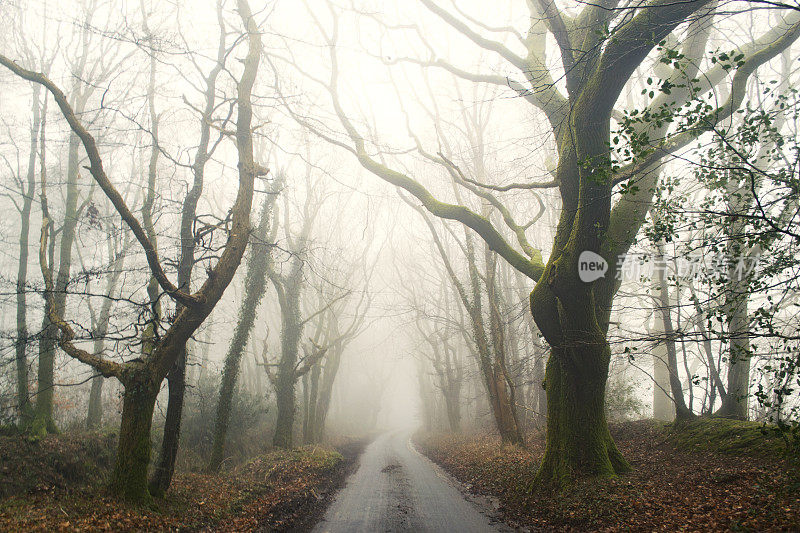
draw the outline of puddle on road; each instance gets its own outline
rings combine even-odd
[[[396,463],[392,463],[384,467],[381,471],[381,472],[386,473],[391,472],[399,468],[401,468],[401,465]]]

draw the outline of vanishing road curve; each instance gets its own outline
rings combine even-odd
[[[417,532],[492,532],[512,530],[489,516],[490,511],[465,499],[453,480],[438,467],[415,449],[408,432],[399,431],[384,434],[368,445],[361,457],[358,469],[347,481],[346,485],[338,494],[322,519],[314,529],[315,533],[412,531]]]

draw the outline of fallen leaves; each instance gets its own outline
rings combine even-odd
[[[662,428],[648,421],[618,425],[613,431],[618,446],[634,467],[633,473],[610,480],[582,480],[565,492],[555,495],[535,490],[530,484],[543,454],[543,435],[530,435],[528,449],[501,445],[498,439],[484,435],[477,438],[443,436],[424,438],[420,444],[428,455],[456,477],[468,484],[473,492],[497,496],[506,517],[533,530],[614,531],[800,530],[800,495],[796,473],[786,460],[774,455],[737,455],[717,453],[707,448],[682,447],[669,439]]]
[[[142,508],[129,505],[106,494],[101,485],[78,483],[27,487],[0,501],[0,531],[202,531],[283,530],[293,529],[314,519],[323,511],[329,497],[343,481],[349,467],[358,455],[358,446],[349,451],[344,458],[335,450],[318,446],[289,450],[277,450],[263,455],[225,475],[210,475],[195,473],[177,474],[166,499],[156,500],[154,508]],[[59,478],[54,472],[44,478]]]

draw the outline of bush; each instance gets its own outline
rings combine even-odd
[[[612,373],[609,377],[606,388],[606,415],[609,421],[617,422],[633,420],[640,418],[645,410],[645,406],[637,393],[636,386],[619,373]]]
[[[274,407],[268,396],[256,395],[239,387],[234,393],[230,421],[225,449],[226,461],[222,464],[227,468],[240,464],[269,449],[271,431],[274,426]],[[177,466],[183,471],[200,471],[204,469],[211,451],[218,398],[219,375],[213,375],[202,380],[194,387],[187,389],[187,396],[183,411],[181,443]]]

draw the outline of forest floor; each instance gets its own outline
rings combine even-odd
[[[543,434],[531,434],[526,449],[500,444],[499,439],[485,435],[469,437],[448,435],[419,437],[418,442],[427,455],[464,484],[465,490],[496,499],[502,514],[510,524],[534,531],[782,531],[800,531],[800,475],[797,458],[787,456],[782,439],[762,435],[758,425],[720,420],[708,420],[691,423],[681,430],[657,422],[647,420],[613,425],[612,433],[619,447],[634,469],[631,473],[609,480],[581,481],[556,497],[529,485],[544,451]]]
[[[152,507],[135,507],[116,500],[104,491],[104,482],[113,462],[115,437],[92,434],[72,435],[67,434],[34,441],[22,436],[0,437],[0,531],[160,531],[171,530],[192,531],[309,530],[324,512],[334,494],[354,467],[363,447],[362,442],[349,442],[334,449],[322,446],[308,446],[288,451],[274,450],[223,474],[177,473],[166,499],[156,499]]]

